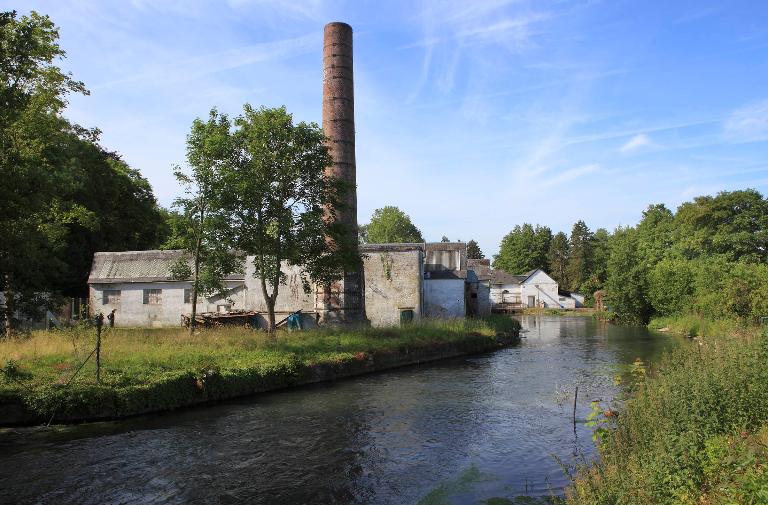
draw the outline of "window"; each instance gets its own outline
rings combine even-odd
[[[191,304],[192,302],[192,288],[185,288],[184,291],[184,295],[183,293],[184,298],[183,302],[186,304]],[[197,301],[199,304],[202,300],[202,296],[198,293]]]
[[[143,289],[143,304],[160,305],[162,301],[161,294],[162,296],[162,289]]]
[[[566,301],[566,297],[559,297],[559,301]]]
[[[102,294],[103,296],[103,305],[115,305],[120,303],[121,294],[121,290],[103,290]]]
[[[402,325],[406,325],[412,322],[414,318],[414,310],[412,309],[401,309],[400,312],[400,324]]]

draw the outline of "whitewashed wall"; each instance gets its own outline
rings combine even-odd
[[[177,326],[181,324],[181,315],[191,313],[191,303],[184,303],[184,290],[191,288],[191,282],[176,281],[170,282],[96,284],[90,285],[90,304],[92,317],[101,312],[106,316],[113,308],[117,310],[115,320],[116,326],[145,327]],[[228,281],[224,284],[232,291],[225,297],[199,298],[197,308],[198,312],[216,312],[219,305],[226,305],[232,310],[246,310],[246,288],[243,281]],[[160,304],[144,304],[144,289],[161,289]],[[103,290],[120,290],[119,304],[103,304]]]
[[[465,281],[462,279],[424,279],[425,317],[446,318],[465,317],[466,313],[465,302]]]

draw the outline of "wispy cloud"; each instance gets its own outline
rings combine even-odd
[[[125,77],[95,85],[92,89],[100,89],[117,85],[139,82],[151,83],[154,87],[159,84],[186,83],[198,78],[224,71],[271,60],[284,59],[301,54],[305,54],[317,50],[318,41],[320,37],[319,33],[312,33],[300,37],[280,40],[236,48],[177,61],[173,62],[157,62],[137,71],[130,71]]]
[[[548,187],[554,186],[573,181],[590,174],[600,171],[601,168],[599,164],[589,164],[565,170],[561,172],[557,175],[546,180],[543,184],[543,186]]]
[[[619,148],[619,152],[623,154],[627,154],[634,153],[643,149],[652,147],[656,146],[649,136],[644,133],[635,135],[631,138],[624,144]]]
[[[738,143],[757,142],[768,141],[768,98],[745,106],[734,111],[725,122],[724,129],[725,138],[730,141]]]

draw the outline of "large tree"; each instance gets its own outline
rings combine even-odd
[[[412,222],[409,216],[397,207],[393,206],[386,206],[374,211],[370,223],[361,227],[361,241],[364,243],[405,243],[424,242],[421,232]]]
[[[536,224],[535,228],[530,224],[526,223],[521,226],[517,225],[502,240],[498,254],[494,256],[494,268],[502,270],[512,274],[520,274],[538,268],[549,270],[548,257],[552,235],[550,228]]]
[[[355,238],[337,218],[336,212],[343,204],[343,192],[354,190],[325,172],[332,162],[322,130],[315,123],[295,122],[284,107],[255,109],[246,103],[242,116],[236,117],[231,138],[231,149],[224,163],[222,184],[226,188],[222,195],[222,207],[229,217],[233,233],[233,245],[238,251],[253,257],[254,276],[260,280],[262,293],[268,313],[270,331],[275,328],[275,306],[281,284],[285,282],[283,263],[301,266],[305,290],[310,290],[313,284],[327,285],[340,278],[344,272],[359,268],[361,263]]]
[[[63,245],[64,225],[68,223],[88,223],[90,216],[81,207],[62,200],[58,192],[74,183],[55,163],[52,154],[57,152],[57,142],[63,130],[77,134],[83,132],[62,118],[61,113],[65,107],[67,95],[72,92],[86,93],[83,84],[74,80],[53,63],[64,55],[57,42],[58,31],[49,18],[36,13],[18,18],[16,12],[1,12],[0,17],[0,182],[0,290],[4,291],[5,303],[4,317],[6,334],[13,332],[14,314],[17,310],[33,314],[42,301],[37,294],[47,289],[47,273],[52,267],[49,257]]]

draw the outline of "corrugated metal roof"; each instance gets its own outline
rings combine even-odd
[[[171,267],[178,259],[184,256],[185,252],[180,250],[151,250],[147,251],[99,252],[94,254],[92,266],[88,281],[88,284],[122,282],[139,282],[172,281]],[[237,280],[244,279],[244,275],[240,273],[227,276],[227,280]]]

